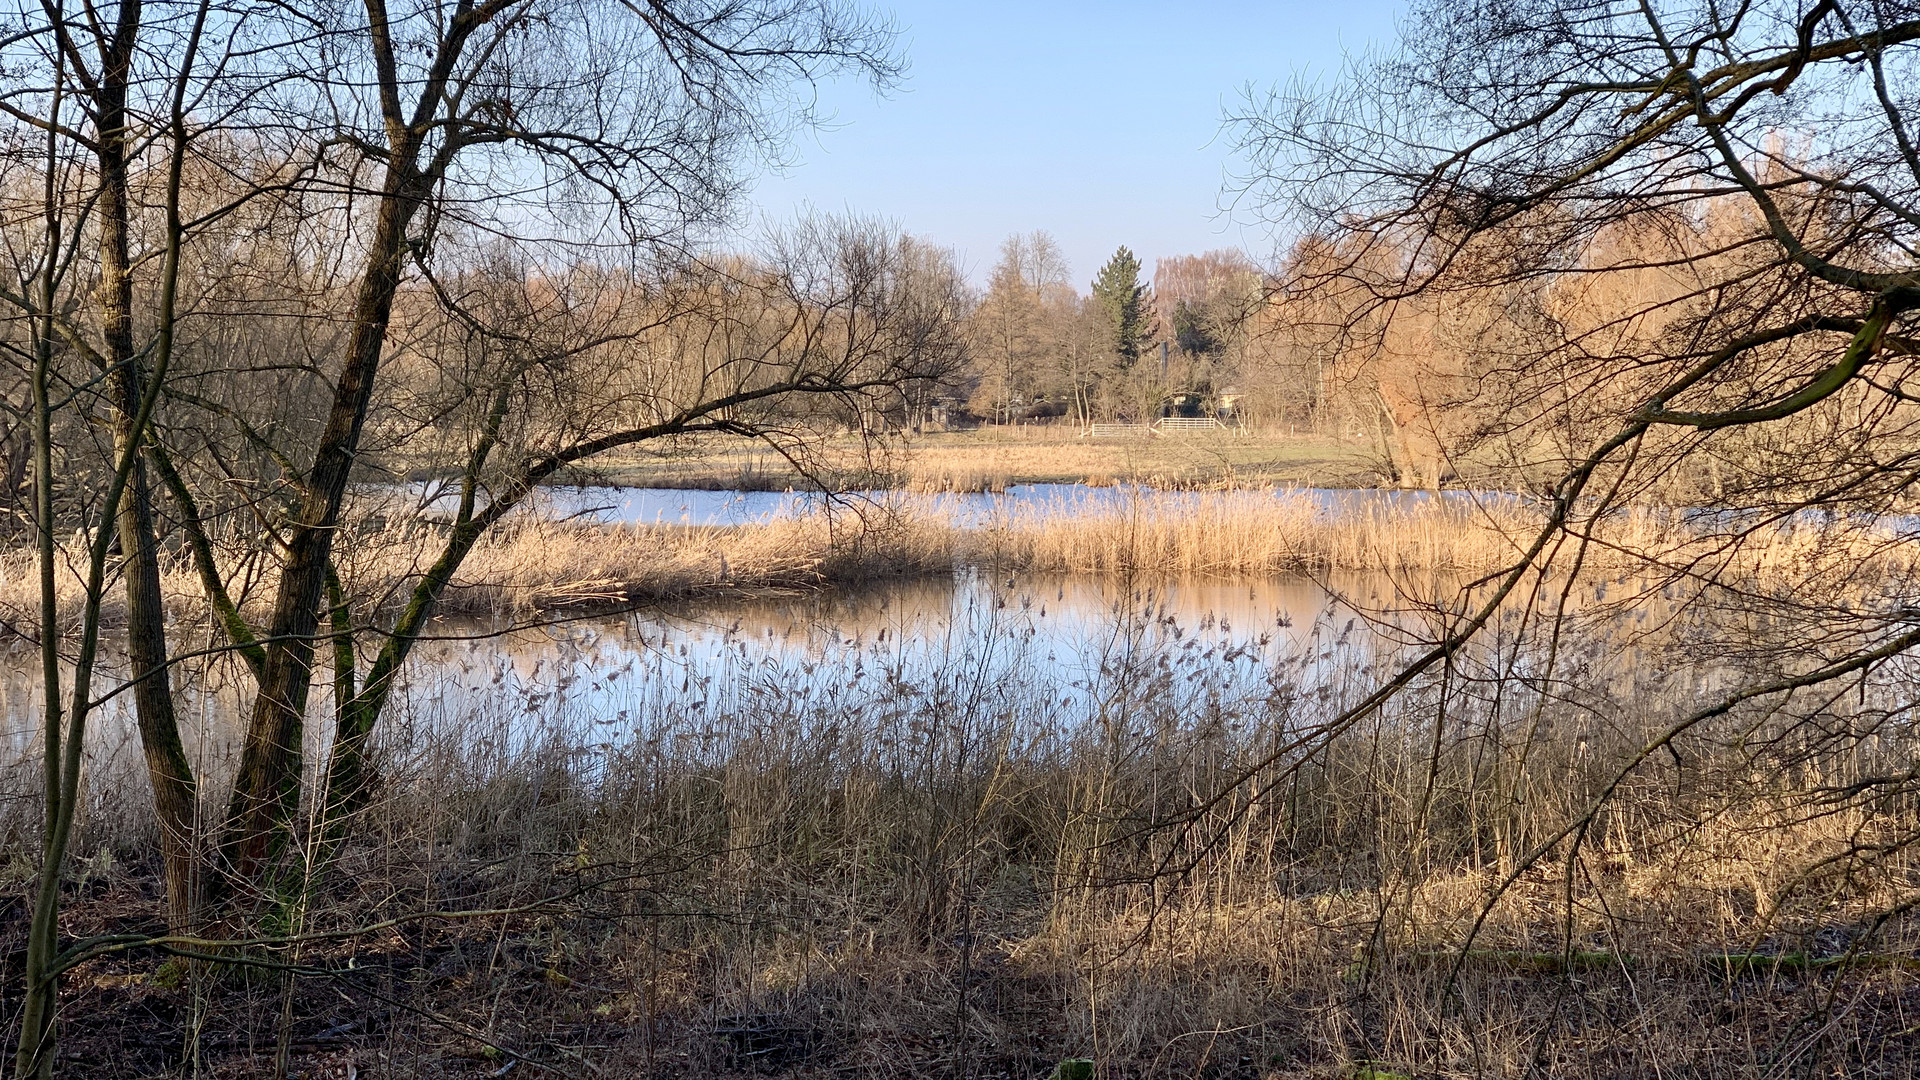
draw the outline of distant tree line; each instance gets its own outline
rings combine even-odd
[[[966,325],[972,360],[955,396],[973,416],[995,424],[1059,419],[1082,423],[1097,419],[1142,420],[1156,416],[1170,395],[1191,391],[1212,398],[1238,377],[1250,316],[1258,305],[1263,275],[1251,261],[1231,251],[1161,261],[1155,285],[1146,282],[1141,261],[1123,245],[1099,271],[1085,294],[1079,290],[1053,238],[1044,231],[1009,236]]]
[[[1388,472],[1413,476],[1418,470],[1397,465],[1408,458],[1410,443],[1426,450],[1408,408],[1404,364],[1390,359],[1393,343],[1363,343],[1344,319],[1346,311],[1321,283],[1305,288],[1321,239],[1308,236],[1285,254],[1277,267],[1265,268],[1243,252],[1226,250],[1156,259],[1150,284],[1139,257],[1122,245],[1081,292],[1053,237],[1039,231],[1008,237],[965,323],[969,360],[945,394],[972,421],[996,424],[1150,420],[1176,410],[1189,410],[1260,430],[1311,434],[1373,444]]]

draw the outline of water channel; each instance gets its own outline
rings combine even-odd
[[[924,494],[898,491],[856,491],[829,496],[816,491],[741,491],[593,486],[542,488],[528,499],[524,512],[554,519],[610,524],[721,526],[753,524],[784,516],[798,516],[819,511],[854,513],[910,506],[965,526],[976,526],[1000,515],[1087,516],[1121,512],[1142,493],[1151,493],[1156,506],[1176,509],[1183,501],[1205,499],[1206,494],[1158,491],[1125,484],[1095,487],[1078,484],[1024,484],[1008,486],[1004,491]],[[1437,494],[1423,490],[1373,489],[1273,488],[1276,499],[1304,496],[1329,515],[1376,509],[1401,508],[1436,498],[1462,501],[1517,498],[1510,494],[1449,490]],[[410,500],[437,509],[452,509],[457,497],[440,485],[414,484],[404,490]]]

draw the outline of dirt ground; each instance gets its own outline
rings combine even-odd
[[[478,925],[417,924],[350,944],[274,956],[305,973],[289,982],[283,972],[171,961],[150,951],[96,959],[71,973],[62,998],[59,1076],[113,1080],[168,1077],[429,1078],[528,1077],[900,1077],[1041,1078],[1072,1050],[1073,984],[1025,971],[994,947],[957,950],[942,942],[819,982],[810,991],[766,995],[764,1009],[725,1013],[700,1005],[702,980],[718,985],[742,957],[652,950],[647,929],[604,934],[594,958],[555,959],[552,921],[533,918]],[[1390,988],[1369,1003],[1301,991],[1269,999],[1270,1014],[1253,1030],[1197,1032],[1145,1055],[1100,1060],[1098,1076],[1342,1080],[1453,1076],[1745,1076],[1788,1050],[1817,1049],[1788,1075],[1912,1077],[1920,1065],[1920,980],[1900,972],[1844,979],[1758,968],[1728,979],[1670,970],[1549,972],[1519,965],[1469,983],[1453,1007],[1472,1012],[1475,1000],[1523,1001],[1538,1059],[1456,1063],[1429,1069],[1371,1062],[1325,1040],[1329,1015],[1345,1011],[1347,1025],[1389,1022],[1396,1012]],[[70,896],[66,935],[160,932],[155,883],[135,870],[89,881]],[[17,1006],[24,923],[23,903],[14,896],[0,912],[0,952],[9,1017]],[[591,912],[564,928],[577,939],[595,937]]]

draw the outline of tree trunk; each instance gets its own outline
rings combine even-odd
[[[58,245],[57,222],[50,222],[45,266],[34,321],[34,364],[31,377],[33,429],[33,499],[37,571],[40,600],[40,649],[42,662],[44,793],[41,871],[34,890],[24,968],[20,1031],[15,1060],[15,1080],[52,1075],[58,983],[50,970],[57,949],[59,892],[65,846],[60,821],[72,809],[67,806],[63,773],[59,632],[55,568],[51,407],[48,382],[52,355],[53,263]]]
[[[397,140],[383,187],[373,238],[355,301],[351,333],[327,422],[320,439],[297,518],[288,530],[288,551],[267,633],[265,662],[220,840],[226,868],[237,881],[251,880],[263,870],[299,803],[305,706],[313,677],[314,651],[333,538],[373,390],[406,249],[406,230],[424,198],[425,184],[411,164],[418,149],[410,137]]]
[[[197,907],[197,784],[181,738],[171,692],[158,563],[146,481],[137,463],[116,522],[125,563],[128,618],[128,650],[137,722],[154,797],[155,812],[160,831],[169,924],[176,930],[191,930]],[[116,452],[136,455],[130,428],[138,407],[126,403],[116,419]],[[138,380],[130,375],[124,380],[133,383],[137,401]]]
[[[98,93],[99,239],[100,278],[97,299],[115,412],[114,427],[116,457],[134,461],[117,517],[127,604],[129,662],[136,716],[160,829],[169,923],[177,930],[190,929],[195,910],[197,785],[180,736],[171,690],[165,620],[149,487],[136,441],[144,436],[133,430],[142,405],[143,380],[134,345],[132,279],[129,255],[128,167],[125,104],[132,52],[141,12],[138,1],[125,3]]]

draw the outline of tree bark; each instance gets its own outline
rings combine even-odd
[[[406,231],[424,198],[425,184],[412,165],[418,146],[409,132],[396,139],[382,191],[373,237],[353,309],[352,329],[338,382],[296,520],[288,531],[288,550],[265,639],[265,660],[221,839],[221,850],[228,872],[239,881],[253,880],[263,869],[298,806],[306,702],[312,682],[315,645],[334,534],[373,390],[406,251]]]
[[[142,406],[143,378],[134,343],[132,279],[128,238],[130,218],[126,120],[126,98],[132,55],[142,13],[138,0],[124,2],[97,93],[99,189],[98,199],[100,280],[96,297],[113,401],[116,457],[134,462],[116,520],[122,555],[128,619],[127,641],[135,710],[160,830],[169,923],[177,930],[190,930],[195,911],[197,784],[180,735],[171,690],[165,620],[149,487],[137,444],[145,435],[134,430]]]
[[[426,169],[422,169],[423,136],[472,34],[505,9],[509,0],[487,0],[476,6],[462,2],[445,28],[410,118],[402,112],[400,81],[385,0],[366,0],[369,39],[387,137],[384,173],[373,230],[350,321],[351,329],[327,422],[318,441],[302,503],[288,529],[288,550],[269,623],[259,686],[221,836],[220,850],[232,881],[245,882],[261,874],[297,808],[300,794],[304,718],[333,538],[375,384],[392,309],[409,247],[407,230],[455,148],[443,144]]]

